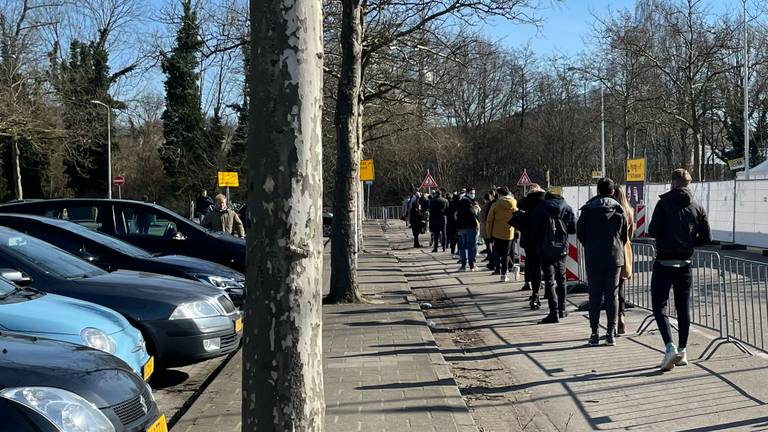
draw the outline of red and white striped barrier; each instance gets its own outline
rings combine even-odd
[[[647,209],[646,205],[642,204],[638,204],[636,207],[635,217],[636,221],[635,237],[640,238],[647,237]]]
[[[577,238],[574,234],[569,237],[569,242],[568,253],[566,259],[566,281],[572,282],[580,280],[579,251]],[[525,264],[525,249],[520,247],[520,263]]]

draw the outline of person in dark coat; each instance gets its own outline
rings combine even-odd
[[[200,195],[197,199],[195,205],[195,216],[201,220],[209,211],[213,210],[214,204],[214,200],[208,195],[207,190],[202,190]]]
[[[547,297],[549,309],[549,315],[540,321],[541,324],[556,323],[562,318],[566,317],[565,300],[566,295],[565,284],[565,263],[569,247],[568,236],[576,233],[576,226],[575,217],[572,209],[559,194],[547,192],[544,201],[536,208],[531,220],[529,229],[538,245],[538,250],[540,255],[545,288],[548,292]]]
[[[615,345],[614,333],[616,326],[618,307],[617,292],[620,280],[621,270],[625,263],[624,248],[628,240],[628,224],[624,209],[614,197],[615,183],[609,178],[601,178],[597,184],[598,195],[592,198],[582,207],[577,226],[577,236],[584,249],[584,254],[589,290],[589,318],[591,330],[589,345],[596,346],[600,343],[598,333],[601,305],[605,305],[607,318],[606,345]]]
[[[455,258],[457,253],[458,235],[456,220],[456,215],[460,198],[458,193],[454,193],[451,197],[446,215],[446,233],[450,247],[451,255]]]
[[[459,201],[456,214],[457,228],[460,239],[459,245],[459,253],[461,266],[459,271],[466,271],[469,264],[468,271],[476,271],[475,262],[477,254],[477,242],[479,226],[478,216],[479,218],[480,208],[475,199],[475,190],[472,188],[467,188],[467,192]]]
[[[409,214],[409,220],[413,235],[414,241],[414,248],[422,248],[419,241],[419,235],[422,234],[426,227],[426,216],[424,211],[422,211],[421,207],[418,201],[417,201],[412,204]]]
[[[441,193],[439,190],[434,193],[434,198],[430,201],[429,214],[429,229],[432,234],[433,244],[432,252],[438,252],[438,242],[442,244],[442,250],[445,251],[447,247],[446,238],[446,215],[449,205],[448,201],[444,198],[443,198]]]
[[[522,290],[531,289],[532,292],[529,303],[532,309],[538,309],[540,306],[539,293],[542,279],[541,274],[541,259],[539,249],[538,241],[531,229],[531,219],[539,205],[545,200],[546,192],[537,184],[531,184],[529,193],[519,201],[518,207],[522,212],[517,229],[521,233],[520,244],[525,251],[525,284]]]
[[[706,212],[694,199],[688,187],[692,180],[690,174],[685,169],[677,169],[671,174],[672,189],[661,196],[654,210],[648,231],[650,236],[656,239],[656,259],[654,264],[651,285],[652,308],[660,334],[665,344],[665,353],[660,369],[667,372],[676,366],[683,366],[688,364],[686,349],[690,323],[690,294],[692,282],[692,258],[695,247],[711,243],[711,234]],[[667,314],[670,287],[674,293],[674,301],[677,314],[679,341],[677,348],[672,341],[670,324]]]

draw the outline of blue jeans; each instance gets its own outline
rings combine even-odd
[[[462,266],[466,266],[468,261],[470,267],[474,268],[475,264],[475,260],[477,253],[477,241],[478,229],[463,229],[459,231],[459,253]]]

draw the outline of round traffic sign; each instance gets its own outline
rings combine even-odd
[[[125,182],[125,180],[123,176],[118,176],[115,176],[113,180],[113,184],[116,186],[122,186]]]

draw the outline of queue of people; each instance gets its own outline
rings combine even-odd
[[[497,187],[483,195],[483,203],[477,202],[474,188],[468,188],[449,194],[442,188],[430,197],[416,192],[409,200],[407,220],[414,232],[414,247],[421,248],[418,237],[430,230],[434,254],[438,251],[438,244],[458,259],[460,272],[477,270],[478,240],[484,244],[488,269],[504,283],[510,280],[508,272],[516,270],[514,244],[517,239],[525,254],[525,283],[522,289],[530,291],[529,306],[533,311],[541,308],[539,295],[542,283],[549,311],[539,324],[554,324],[567,317],[565,262],[569,246],[569,236],[575,234],[583,247],[589,298],[589,346],[598,346],[603,339],[606,346],[615,346],[617,335],[625,334],[624,300],[623,287],[633,275],[632,241],[635,223],[632,209],[625,194],[610,178],[601,178],[597,184],[597,195],[586,202],[580,209],[578,218],[563,196],[543,190],[538,184],[531,185],[527,194],[518,202],[507,187]],[[652,309],[666,350],[660,368],[664,371],[688,364],[686,348],[690,324],[689,305],[692,280],[691,260],[695,247],[712,242],[705,210],[696,203],[688,187],[691,182],[691,175],[684,168],[672,172],[672,189],[662,196],[654,210],[648,232],[656,241],[656,255],[651,282]],[[677,311],[679,334],[678,345],[673,344],[667,310],[670,289],[674,291],[674,305]],[[599,335],[601,307],[606,311],[606,330],[603,338]]]

